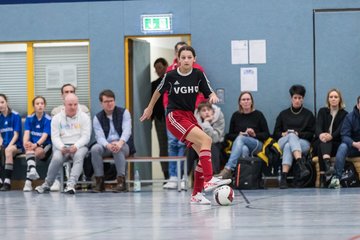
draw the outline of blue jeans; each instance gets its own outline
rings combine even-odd
[[[245,136],[238,136],[233,143],[231,151],[231,154],[225,167],[228,169],[234,170],[236,167],[239,158],[242,157],[246,157],[253,156],[260,152],[262,148],[263,144],[258,140],[256,138]]]
[[[339,179],[343,176],[342,175],[345,163],[345,161],[347,156],[351,157],[360,156],[360,151],[359,153],[358,149],[352,147],[349,149],[348,145],[344,143],[341,143],[337,151],[336,157],[335,168],[335,174]]]
[[[310,144],[307,140],[299,138],[296,134],[292,133],[289,134],[280,138],[278,142],[280,147],[283,152],[282,160],[282,164],[291,166],[293,162],[293,154],[291,154],[295,151],[299,151],[303,154],[309,153],[308,152],[310,148]]]
[[[180,141],[168,130],[167,129],[168,145],[168,155],[171,156],[185,156],[185,151],[186,147],[184,143]],[[177,166],[176,162],[169,162],[169,176],[177,177]],[[183,162],[181,166],[182,168],[183,166]]]

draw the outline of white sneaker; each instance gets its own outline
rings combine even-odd
[[[181,181],[181,190],[187,190],[187,188],[185,186],[185,181]]]
[[[330,183],[328,187],[331,188],[337,189],[341,187],[340,184],[340,182],[338,178],[339,177],[333,176]]]
[[[35,190],[37,192],[40,194],[45,193],[50,191],[50,188],[46,182],[45,182],[41,185],[36,187]]]
[[[76,192],[75,188],[73,188],[75,187],[71,185],[67,185],[64,191],[64,193],[69,194],[75,194]]]
[[[177,177],[171,176],[166,184],[163,185],[163,188],[166,189],[177,189]]]
[[[31,192],[33,190],[32,186],[32,182],[30,180],[26,180],[24,185],[23,190],[25,192]]]
[[[229,184],[231,183],[231,179],[220,179],[216,177],[213,176],[211,180],[207,182],[204,182],[204,191],[207,192],[211,191],[220,186]]]
[[[35,167],[32,167],[29,172],[28,174],[28,178],[32,180],[35,180],[40,178],[38,173],[37,172]]]
[[[210,201],[206,198],[205,197],[201,192],[198,192],[196,195],[192,196],[191,197],[190,203],[192,204],[205,205],[210,205],[211,203],[211,201]]]
[[[50,191],[55,192],[60,191],[60,188],[61,184],[59,180],[57,179],[55,179],[55,180],[51,187],[50,186]]]

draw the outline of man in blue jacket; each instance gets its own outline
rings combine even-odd
[[[357,103],[352,112],[349,113],[345,118],[342,125],[341,132],[342,142],[338,149],[336,156],[335,170],[335,174],[332,179],[329,188],[340,188],[340,179],[342,175],[345,163],[346,157],[353,157],[360,156],[360,111],[359,113],[360,107],[360,95],[357,99]]]

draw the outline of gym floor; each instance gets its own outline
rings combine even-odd
[[[242,191],[243,195],[237,189],[233,204],[229,206],[219,206],[214,204],[210,206],[190,205],[189,200],[191,191],[181,192],[166,190],[162,190],[161,185],[144,187],[141,192],[115,193],[108,192],[99,194],[84,192],[79,192],[75,195],[68,195],[55,192],[41,195],[34,192],[24,193],[20,191],[0,192],[0,239],[62,239],[187,239],[202,239],[206,240],[217,239],[346,239],[352,240],[360,239],[360,188],[344,189],[291,189],[283,190],[275,189]],[[212,199],[212,194],[207,194],[208,199]]]

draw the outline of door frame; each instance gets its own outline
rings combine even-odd
[[[125,107],[129,110],[132,115],[133,111],[133,106],[132,102],[133,96],[133,86],[132,71],[130,62],[132,61],[130,49],[132,49],[132,40],[146,38],[158,38],[187,37],[188,41],[187,42],[190,46],[191,44],[191,34],[171,34],[167,35],[143,35],[125,36],[124,41],[124,60],[125,58],[124,64],[125,72],[124,70],[125,76]]]

